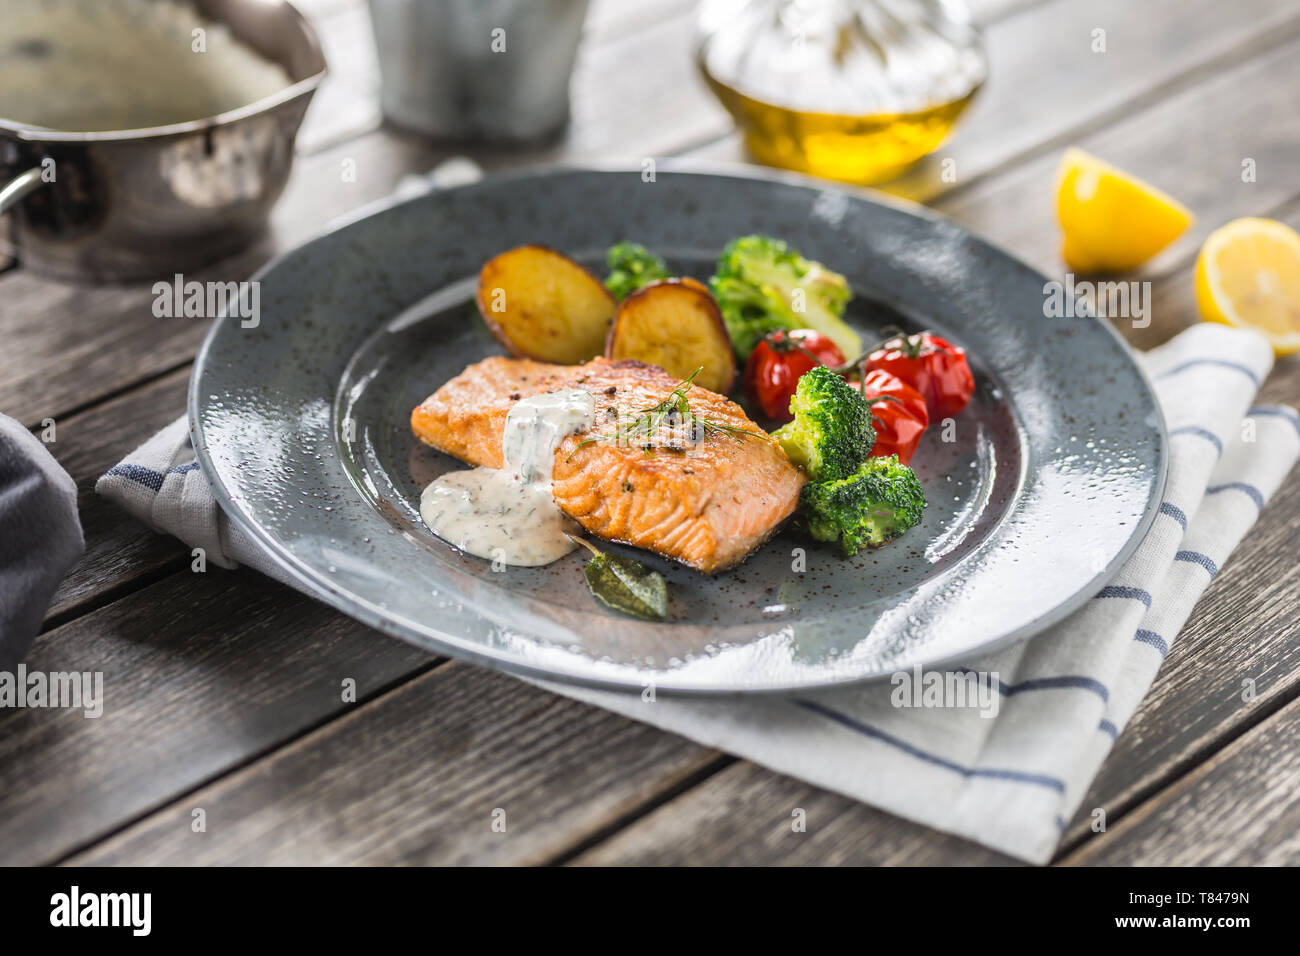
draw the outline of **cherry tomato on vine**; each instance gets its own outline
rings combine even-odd
[[[939,421],[956,415],[967,405],[974,391],[975,384],[964,349],[953,345],[929,331],[891,339],[867,357],[868,370],[882,369],[893,374],[921,394],[925,400],[930,421]]]
[[[888,371],[877,369],[868,372],[858,386],[871,405],[871,411],[875,421],[877,438],[870,455],[885,456],[897,454],[900,462],[908,465],[929,423],[929,418],[924,398],[913,388]]]
[[[788,333],[779,331],[771,333],[764,337],[749,355],[743,374],[743,387],[746,394],[768,418],[784,423],[790,421],[789,404],[800,377],[817,365],[840,366],[846,361],[841,351],[829,338],[813,330],[793,330]]]

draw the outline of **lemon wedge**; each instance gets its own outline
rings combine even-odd
[[[1076,148],[1069,148],[1063,155],[1058,175],[1057,216],[1064,235],[1063,258],[1072,271],[1084,273],[1114,273],[1132,271],[1166,247],[1186,230],[1194,218],[1189,210],[1161,191]]]
[[[1232,326],[1254,329],[1270,340],[1276,354],[1283,355],[1300,351],[1300,233],[1284,223],[1264,218],[1243,218],[1232,221],[1211,233],[1200,250],[1195,269],[1195,284],[1198,306],[1203,319]]]

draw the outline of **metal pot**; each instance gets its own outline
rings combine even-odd
[[[282,191],[292,164],[294,140],[311,97],[325,75],[325,61],[313,29],[296,9],[282,0],[190,0],[201,19],[222,25],[250,50],[284,68],[292,83],[281,91],[237,109],[197,120],[147,128],[93,132],[60,131],[0,118],[0,213],[11,211],[15,251],[24,266],[42,274],[80,280],[121,280],[147,278],[195,269],[244,248],[264,231],[271,207]]]

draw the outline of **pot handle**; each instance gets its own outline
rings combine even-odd
[[[0,214],[4,213],[14,206],[23,198],[44,184],[41,167],[35,167],[24,172],[12,179],[0,189]]]

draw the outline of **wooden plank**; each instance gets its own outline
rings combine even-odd
[[[300,154],[316,152],[377,128],[381,120],[379,67],[370,15],[365,3],[348,2],[340,6],[327,7],[319,14],[309,16],[318,34],[327,63],[328,74],[313,98],[298,136],[297,147]]]
[[[85,555],[60,583],[46,616],[47,627],[110,600],[139,581],[156,579],[189,564],[189,551],[177,539],[155,533],[134,517],[94,493],[94,482],[137,444],[185,412],[188,369],[184,369],[55,424],[55,440],[46,446],[78,484],[78,508],[86,544]]]
[[[1081,147],[1156,185],[1163,185],[1199,217],[1186,236],[1147,266],[1140,277],[1148,278],[1189,262],[1209,231],[1233,217],[1279,208],[1296,195],[1300,174],[1295,145],[1300,138],[1300,118],[1291,107],[1295,85],[1300,82],[1300,41],[1292,39],[1263,55],[1078,140]],[[1052,191],[1060,155],[1054,152],[995,175],[960,193],[940,199],[935,206],[978,232],[996,237],[999,244],[1051,275],[1063,273]],[[1256,162],[1256,181],[1242,182],[1243,160]],[[1242,89],[1252,90],[1251,97],[1242,98]]]
[[[1103,765],[1065,837],[1066,848],[1095,837],[1090,830],[1092,809],[1102,808],[1111,824],[1145,799],[1230,742],[1283,703],[1300,694],[1300,663],[1297,659],[1295,609],[1300,591],[1300,572],[1294,556],[1300,552],[1300,481],[1288,480],[1205,594],[1190,622],[1179,635],[1150,692]],[[1253,681],[1254,699],[1244,699],[1246,679]]]
[[[895,195],[928,203],[949,190],[967,188],[985,175],[1017,159],[1063,145],[1089,130],[1158,101],[1172,91],[1197,84],[1226,63],[1246,61],[1262,48],[1296,35],[1300,25],[1295,8],[1268,0],[1226,5],[1210,0],[1195,0],[1177,5],[1106,0],[1083,4],[1054,0],[993,23],[984,31],[991,65],[989,79],[951,140],[902,178],[877,188]],[[733,135],[689,154],[695,158],[741,162],[748,160],[739,138]],[[1223,114],[1206,111],[1183,134],[1211,133],[1206,117],[1222,118]],[[1107,52],[1092,52],[1092,30],[1107,29]],[[955,161],[955,183],[942,178],[944,159]]]
[[[1063,861],[1068,865],[1224,866],[1267,865],[1293,866],[1300,863],[1300,747],[1300,700],[1296,701],[1239,739]]]
[[[686,14],[654,19],[640,32],[581,51],[575,68],[571,97],[572,121],[564,137],[552,145],[525,151],[496,148],[477,149],[470,151],[487,169],[498,170],[543,163],[622,161],[638,163],[644,159],[671,156],[723,135],[732,126],[730,117],[709,92],[693,61],[694,20],[687,10]]]
[[[358,706],[342,700],[343,679],[354,679],[359,702],[434,661],[426,654],[387,638],[301,595],[253,573],[211,569],[203,574],[179,573],[42,636],[25,662],[29,671],[99,671],[103,674],[103,715],[87,719],[81,710],[20,708],[0,709],[0,865],[48,863],[338,714]]]
[[[591,0],[584,25],[583,45],[592,46],[618,38],[624,38],[668,19],[688,14],[693,16],[695,0],[643,0],[637,3],[628,3],[624,0]]]
[[[597,158],[628,159],[672,154],[721,135],[732,124],[729,116],[715,100],[697,71],[693,56],[694,18],[689,8],[686,15],[656,20],[651,26],[622,40],[593,48],[575,67],[572,102],[573,122],[559,158],[574,160]]]
[[[7,345],[0,353],[0,409],[31,426],[47,417],[60,418],[134,384],[189,362],[207,330],[207,319],[154,317],[151,284],[93,286],[56,282],[21,269],[0,276],[0,337]],[[200,281],[245,279],[277,251],[309,238],[333,217],[388,194],[401,176],[412,169],[428,169],[438,154],[423,146],[376,134],[357,142],[302,159],[273,215],[271,234],[245,253],[186,278]],[[355,162],[356,181],[343,181],[344,161]]]
[[[17,261],[13,256],[12,220],[10,214],[0,215],[0,274],[17,266]]]
[[[1010,865],[1016,862],[965,840],[933,830],[747,762],[738,761],[568,862],[574,865],[635,865],[640,866],[709,865]]]
[[[1229,64],[1249,61],[1261,50],[1300,33],[1300,20],[1294,7],[1271,0],[1250,0],[1226,7],[1211,0],[1134,4],[1125,0],[1099,0],[1086,4],[1057,2],[1025,12],[989,31],[991,70],[989,82],[951,143],[892,187],[891,192],[923,200],[943,190],[941,159],[951,157],[957,160],[957,183],[966,184],[1015,158],[1078,138],[1079,131],[1104,126],[1227,69]],[[1105,30],[1105,52],[1094,52],[1094,30]]]
[[[427,673],[246,768],[191,794],[70,861],[79,864],[491,864],[540,862],[553,857],[598,829],[706,772],[721,758],[715,753],[644,725],[552,694],[499,674],[454,662]],[[195,835],[189,825],[196,806],[206,810],[208,832]],[[504,833],[492,829],[498,811],[504,811]]]

